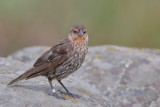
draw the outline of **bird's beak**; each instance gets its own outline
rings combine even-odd
[[[81,29],[80,32],[79,31],[78,36],[82,36],[83,35],[83,31]]]

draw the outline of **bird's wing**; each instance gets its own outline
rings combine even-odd
[[[39,57],[36,61],[33,66],[36,67],[42,65],[46,63],[47,63],[55,61],[53,60],[56,59],[61,56],[63,55],[63,56],[68,54],[66,49],[65,46],[66,48],[65,43],[60,43],[56,45],[49,50],[47,51]]]
[[[38,59],[35,63],[33,69],[33,70],[27,72],[30,72],[29,76],[26,79],[32,78],[38,76],[43,75],[47,72],[52,70],[56,68],[66,61],[68,58],[70,54],[70,52],[68,51],[70,47],[67,43],[60,43],[58,44],[53,47],[48,51],[46,52],[39,58]]]

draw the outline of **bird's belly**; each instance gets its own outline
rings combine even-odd
[[[82,53],[80,56],[79,56],[75,54],[76,55],[74,55],[67,60],[65,61],[67,62],[65,62],[55,70],[55,74],[57,77],[55,78],[60,79],[61,79],[65,78],[69,75],[74,72],[81,67],[82,64],[84,60],[85,56],[84,57]]]
[[[82,64],[80,61],[75,59],[73,62],[73,58],[72,61],[67,61],[61,66],[56,69],[56,72],[55,70],[58,79],[62,79],[66,77],[77,70],[78,69],[79,69]]]

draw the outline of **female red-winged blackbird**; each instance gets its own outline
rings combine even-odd
[[[58,43],[49,50],[47,51],[39,58],[37,60],[33,66],[33,67],[28,70],[24,73],[9,83],[8,85],[10,85],[16,82],[18,82],[22,80],[25,80],[39,76],[45,76],[47,77],[49,82],[52,89],[53,95],[57,96],[56,92],[51,83],[53,79],[57,79],[58,83],[59,82],[69,95],[73,96],[73,94],[68,91],[66,87],[62,84],[61,80],[77,70],[78,69],[79,69],[82,64],[83,63],[88,50],[88,35],[86,31],[86,28],[82,25],[77,25],[72,28],[70,34],[63,40]]]

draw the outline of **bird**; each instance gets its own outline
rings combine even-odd
[[[52,80],[57,80],[67,93],[68,95],[73,96],[74,96],[74,94],[70,92],[62,82],[62,78],[63,79],[67,77],[71,74],[79,69],[83,63],[88,52],[88,36],[86,28],[84,25],[76,25],[71,28],[70,32],[67,37],[60,41],[45,52],[37,59],[31,68],[22,74],[18,77],[7,84],[7,85],[11,85],[18,82],[23,81],[21,80],[26,80],[40,76],[41,76],[47,77],[49,83],[52,90],[52,94],[56,97],[59,98],[59,97],[56,92],[57,92],[53,86],[52,84]]]

